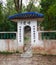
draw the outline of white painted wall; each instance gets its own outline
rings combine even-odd
[[[39,40],[39,43],[35,44],[36,46],[32,48],[35,49],[35,47],[37,48],[36,50],[39,50],[38,52],[41,53],[42,52],[50,53],[45,51],[46,50],[51,52],[51,54],[55,54],[56,55],[56,40]],[[16,52],[16,51],[19,51],[20,47],[18,47],[17,40],[15,39],[15,40],[12,40],[12,39],[10,40],[10,39],[6,39],[5,41],[4,39],[0,39],[0,52],[4,52],[5,51],[5,52],[8,51],[8,52]],[[37,51],[36,51],[37,54]],[[40,49],[39,49],[40,48]],[[43,49],[44,49],[44,50]],[[50,49],[50,50],[49,50]],[[43,51],[42,50],[43,50]],[[34,52],[35,52],[35,51]]]
[[[17,27],[17,34],[18,46],[23,46],[23,33],[24,35],[23,30],[24,32],[23,27],[23,23],[22,25],[20,20],[17,24],[18,24]],[[20,31],[21,28],[21,33]],[[20,42],[20,40],[21,40],[21,41]]]
[[[18,28],[17,26],[18,34],[17,33],[18,37],[18,46],[23,46],[24,44],[24,27],[26,26],[30,26],[31,28],[31,44],[32,46],[36,46],[37,44],[38,39],[37,26],[37,21],[35,20],[21,20],[17,22],[18,26],[17,24]],[[21,33],[20,30],[20,26],[21,28]],[[29,23],[30,21],[30,25]],[[21,42],[20,40],[21,38]]]
[[[0,51],[10,51],[8,52],[12,51],[10,52],[15,51],[17,51],[18,47],[17,40],[11,40],[5,39],[7,40],[1,39],[0,40]]]

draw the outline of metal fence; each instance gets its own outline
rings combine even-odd
[[[56,40],[56,31],[38,31],[39,39],[40,40],[45,40],[43,39],[50,40]],[[17,32],[0,32],[0,39],[16,39],[17,35]]]
[[[16,33],[18,32],[0,32],[0,39],[16,39]]]
[[[43,39],[50,40],[56,40],[56,31],[38,31],[39,39],[40,40],[45,40]]]

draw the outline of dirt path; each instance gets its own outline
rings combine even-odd
[[[6,55],[1,55],[0,53],[0,65],[56,65],[56,56],[47,56],[39,55],[35,55],[31,58],[22,58],[18,55],[20,54],[16,54]]]

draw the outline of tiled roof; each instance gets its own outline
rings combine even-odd
[[[21,13],[15,14],[11,16],[7,17],[10,19],[23,19],[32,18],[30,19],[37,18],[43,18],[45,16],[43,14],[36,12],[24,12],[26,13]]]

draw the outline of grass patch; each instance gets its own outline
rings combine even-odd
[[[17,53],[21,53],[18,51],[14,52]]]
[[[8,55],[9,54],[13,54],[15,52],[10,52],[6,51],[8,52],[3,51],[2,53],[0,50],[0,54],[4,54]]]
[[[0,54],[5,54],[6,55],[18,53],[20,54],[20,52],[18,51],[12,52],[4,51],[0,51]]]

